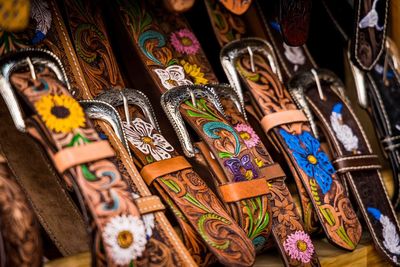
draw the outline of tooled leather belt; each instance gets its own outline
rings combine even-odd
[[[149,11],[132,14],[133,7],[126,4],[119,7],[128,14],[127,25],[139,20],[143,16],[149,17],[153,19],[153,26],[145,28],[142,32],[132,33],[128,36],[135,36],[133,42],[140,54],[143,61],[148,62],[148,67],[155,72],[149,72],[157,83],[161,80],[162,86],[158,87],[163,91],[172,87],[166,83],[169,75],[178,74],[178,75],[170,76],[177,85],[189,83],[191,79],[196,84],[203,84],[212,81],[216,81],[215,75],[212,73],[211,68],[206,60],[196,39],[182,19],[178,17],[157,11],[157,16],[151,16]],[[297,231],[303,230],[293,203],[289,196],[286,201],[279,202],[279,198],[283,195],[288,195],[287,189],[284,183],[275,180],[270,177],[274,190],[269,191],[273,196],[276,192],[275,201],[271,201],[271,205],[275,212],[272,214],[273,224],[275,224],[274,236],[286,263],[300,262],[300,259],[291,258],[287,250],[283,249],[286,238]],[[167,43],[159,47],[160,51],[164,51],[165,55],[171,54],[177,57],[173,61],[181,63],[165,68],[163,71],[161,62],[167,63],[171,61],[161,61],[166,58],[155,58],[151,56],[157,51],[144,49],[146,43],[139,42],[150,32],[160,40],[166,40],[164,34],[171,36],[171,41],[175,35],[181,37],[188,36],[193,43],[192,48],[179,47],[179,43],[172,42],[172,47]],[[199,143],[199,149],[216,177],[222,177],[219,181],[227,181],[220,166],[212,156],[207,145]],[[164,21],[174,21],[170,24],[162,23],[164,32],[154,23],[155,17],[159,17],[164,18]],[[282,231],[278,230],[283,218],[289,219],[285,225],[287,225],[286,231]],[[250,127],[241,114],[237,112],[236,116],[242,120],[242,125]],[[268,160],[265,165],[279,166],[273,164],[273,160]],[[312,259],[313,264],[318,264],[315,256]],[[289,211],[284,211],[278,208],[279,205]],[[152,39],[150,37],[147,42],[151,43]],[[224,103],[228,104],[232,101],[225,101]],[[198,152],[195,158],[199,159]],[[262,248],[261,242],[257,244]],[[270,156],[266,153],[265,158]],[[258,163],[263,164],[259,159]],[[288,213],[294,216],[287,216]],[[258,241],[262,240],[264,238],[259,238]]]
[[[399,72],[400,74],[399,62],[400,58],[394,43],[388,38],[384,42],[385,36],[387,15],[387,11],[383,9],[382,3],[388,1],[383,1],[378,8],[377,25],[371,28],[363,28],[357,27],[358,35],[351,36],[354,45],[356,38],[361,38],[367,33],[363,33],[368,29],[367,39],[360,41],[362,46],[366,47],[365,51],[373,51],[373,53],[367,53],[363,56],[358,56],[354,49],[351,50],[351,57],[352,61],[350,63],[353,74],[358,97],[359,105],[368,111],[376,127],[376,132],[380,140],[385,156],[389,158],[395,180],[393,202],[395,207],[398,208],[400,203],[400,161],[398,139],[399,141],[400,127],[398,121],[398,104],[399,97],[397,92],[400,87],[400,83]],[[338,6],[334,5],[329,1],[324,0],[325,10],[331,19],[337,30],[342,34],[343,40],[346,46],[349,38],[349,33],[353,31],[348,26],[347,20],[343,20],[342,15],[338,15],[339,13]],[[355,56],[362,58],[366,58],[370,64],[374,63],[367,71],[366,68],[360,69],[355,61]],[[343,4],[340,10],[341,14],[351,18],[352,8]],[[363,10],[363,6],[358,6],[356,11]]]
[[[248,248],[252,247],[251,242],[237,224],[227,213],[218,199],[201,178],[193,170],[191,166],[184,157],[180,156],[164,137],[159,132],[158,125],[152,114],[150,104],[146,97],[138,91],[130,89],[123,89],[122,93],[132,107],[140,108],[146,115],[146,119],[136,110],[131,108],[131,115],[122,124],[126,135],[127,143],[141,167],[141,174],[146,183],[157,191],[175,214],[183,232],[184,239],[193,252],[196,262],[202,265],[208,265],[212,260],[210,252],[214,254],[221,264],[236,266],[250,266],[254,260],[254,250]],[[96,97],[97,100],[106,102],[117,108],[125,104],[119,91],[108,91]]]
[[[289,87],[293,96],[297,99],[303,109],[311,109],[317,118],[325,135],[328,139],[333,153],[333,162],[337,174],[347,181],[349,186],[355,197],[368,227],[376,248],[380,254],[393,264],[400,265],[399,257],[400,253],[399,244],[400,227],[398,223],[396,214],[391,204],[382,180],[378,156],[374,155],[365,134],[350,105],[344,94],[344,86],[336,76],[328,71],[317,70],[320,87],[316,85],[313,74],[309,72],[296,75],[289,83]],[[346,219],[354,220],[350,216]]]
[[[20,33],[3,33],[12,36],[13,43],[6,47],[2,43],[3,53],[29,46],[43,47],[51,50],[62,59],[65,69],[69,76],[72,88],[79,88],[72,91],[75,97],[82,98],[90,98],[102,90],[105,85],[121,86],[122,80],[117,70],[105,32],[105,28],[99,13],[86,1],[84,6],[71,0],[67,4],[71,17],[75,24],[74,44],[80,58],[74,53],[74,46],[69,38],[58,7],[54,1],[34,1],[32,3],[32,14],[33,22],[46,22],[39,28],[29,27],[27,31]],[[85,227],[76,209],[59,184],[49,168],[40,168],[49,185],[45,190],[31,181],[38,170],[27,164],[14,169],[20,174],[17,178],[26,182],[24,188],[30,190],[33,203],[43,205],[34,211],[41,215],[39,219],[46,230],[55,242],[56,246],[65,255],[77,253],[87,249],[84,232]],[[184,266],[192,266],[196,264],[168,221],[162,211],[147,209],[146,215],[146,222],[154,223],[154,227],[149,233],[153,233],[148,240],[148,245],[141,258],[135,262],[139,265],[154,264]],[[138,207],[144,207],[146,203],[157,201],[156,197],[152,195],[132,162],[132,158],[121,143],[111,127],[102,122],[96,123],[109,138],[109,141],[118,152],[118,156],[115,160],[124,179],[129,182],[137,202],[143,204]],[[58,226],[59,220],[51,220],[53,212],[56,218],[63,218],[67,222],[64,226],[74,226],[68,231],[57,231],[64,228]],[[3,143],[8,147],[6,154],[9,160],[18,158],[16,149]],[[39,192],[52,202],[44,203],[39,195],[34,192]],[[28,152],[39,158],[44,156],[37,153],[37,148]],[[101,47],[94,47],[86,46],[92,42]],[[26,143],[25,139],[19,138],[18,141]],[[93,53],[98,53],[96,57],[91,57]],[[147,220],[154,215],[154,219]],[[150,255],[157,255],[157,257],[150,257]],[[88,40],[86,36],[92,36]],[[83,70],[89,73],[84,74]],[[111,57],[110,61],[107,56]]]
[[[2,95],[11,113],[17,128],[25,131],[33,138],[43,146],[58,173],[63,176],[65,184],[74,190],[81,202],[81,206],[89,225],[88,232],[92,235],[93,255],[97,255],[97,261],[101,262],[102,258],[110,266],[122,265],[126,266],[142,255],[147,243],[144,224],[142,220],[138,209],[131,195],[129,187],[122,178],[113,162],[114,152],[107,142],[101,140],[86,117],[81,107],[71,96],[68,91],[68,84],[64,71],[57,58],[49,52],[38,50],[29,50],[8,56],[4,56],[1,63]],[[26,107],[25,118],[22,117],[21,108]],[[16,95],[20,96],[24,105],[18,103]],[[128,256],[123,252],[130,250]],[[102,240],[102,249],[98,244]]]
[[[147,25],[147,28],[142,28],[140,33],[135,33],[133,43],[134,46],[140,54],[141,59],[149,70],[151,77],[161,92],[172,89],[175,85],[191,84],[190,78],[200,83],[205,83],[214,76],[212,72],[208,71],[203,73],[199,66],[206,60],[204,54],[200,53],[201,48],[198,42],[187,26],[186,22],[178,16],[166,13],[165,11],[153,6],[152,10],[157,15],[153,15],[149,10],[148,4],[143,1],[138,1],[129,3],[121,0],[119,7],[123,13],[129,15],[122,17],[128,20],[123,22],[124,27],[141,20],[140,18],[144,16],[152,19],[152,24]],[[269,207],[265,191],[257,203],[255,211],[251,209],[243,212],[242,205],[240,199],[233,198],[228,204],[232,207],[231,214],[239,224],[252,239],[262,235],[263,246],[269,234],[271,226],[271,220],[269,220]],[[171,32],[171,41],[175,38],[179,39],[186,36],[194,43],[190,48],[180,47],[179,43],[172,41],[174,48],[167,42],[163,32],[157,22],[156,18],[174,22],[161,24]],[[225,171],[228,177],[224,177],[225,181],[217,181],[219,185],[235,181],[233,173],[229,170],[229,166],[223,165],[225,160],[234,156],[226,152],[224,160],[219,160],[219,168]],[[162,40],[162,46],[158,48],[164,54],[160,54],[153,50],[146,50],[147,42],[150,42],[155,35],[157,39]],[[183,60],[185,54],[191,55],[198,54],[191,63]],[[213,139],[202,133],[210,147],[214,147]],[[180,51],[182,58],[174,58],[176,51]],[[214,149],[216,159],[221,155]],[[139,10],[141,11],[133,14],[132,10]],[[236,150],[231,153],[242,154]],[[257,219],[250,218],[246,220],[250,215]],[[188,73],[185,76],[185,68]],[[221,114],[221,119],[225,120]],[[163,55],[169,55],[165,58]],[[243,155],[247,153],[244,150]],[[151,31],[152,35],[148,35]],[[193,157],[193,155],[186,155]]]
[[[395,213],[388,198],[379,169],[380,165],[378,158],[372,151],[365,134],[360,125],[345,96],[344,87],[338,78],[329,71],[321,70],[315,70],[316,65],[305,47],[298,47],[296,54],[308,59],[303,61],[302,70],[291,79],[288,86],[298,106],[304,110],[311,122],[314,122],[313,115],[317,117],[325,137],[330,145],[334,160],[334,166],[339,177],[348,184],[356,199],[378,251],[388,260],[394,264],[398,265],[397,258],[400,251],[396,249],[396,241],[392,242],[388,241],[390,235],[384,236],[388,228],[391,228],[391,236],[398,236],[398,224]],[[279,58],[283,60],[281,62],[290,78],[296,71],[296,67],[290,56],[282,53]],[[282,52],[282,41],[275,36],[269,36],[273,38],[276,50]],[[313,131],[317,132],[319,128],[313,123]],[[391,221],[385,225],[381,221]],[[345,218],[353,220],[352,216]],[[303,70],[309,68],[308,72]]]
[[[215,261],[214,254],[219,261],[225,265],[242,266],[251,265],[254,259],[254,251],[245,248],[251,245],[244,233],[225,211],[216,197],[197,174],[192,169],[188,162],[174,150],[168,142],[158,131],[156,126],[157,122],[149,110],[152,110],[149,102],[141,92],[126,89],[121,91],[128,102],[125,113],[122,108],[118,108],[122,117],[131,112],[131,119],[127,119],[130,125],[124,123],[123,131],[127,137],[127,150],[131,150],[134,156],[136,164],[142,169],[141,173],[148,185],[155,189],[170,207],[181,227],[185,243],[197,263],[201,265],[207,265]],[[86,27],[86,33],[79,29],[96,19],[97,25],[103,20],[99,12],[91,12],[95,18],[89,19],[83,15],[81,10],[75,1],[65,1],[66,12],[75,19],[68,19],[79,61],[85,69],[85,77],[90,85],[91,95],[95,95],[102,90],[102,86],[111,87],[111,86],[124,87],[121,76],[107,39],[102,37],[103,52],[101,61],[90,63],[84,55],[97,52],[92,42],[87,43],[82,41],[84,36],[96,33],[92,28]],[[120,106],[124,103],[119,91],[114,91],[110,89],[95,98],[99,100],[104,100],[116,107]],[[140,143],[143,137],[149,143]],[[89,4],[85,10],[93,10]],[[102,81],[102,85],[97,84],[98,79]],[[103,118],[107,112],[98,115]],[[102,27],[103,36],[107,36]],[[102,66],[107,65],[106,71]],[[142,110],[146,116],[141,115]]]
[[[303,112],[297,108],[287,90],[279,79],[280,73],[271,46],[261,39],[250,38],[240,41],[235,41],[225,46],[221,52],[221,61],[231,83],[238,90],[242,90],[239,81],[243,81],[244,86],[248,89],[261,116],[261,124],[265,132],[285,156],[296,180],[304,186],[329,241],[345,249],[354,250],[361,236],[361,225],[356,217],[349,223],[346,217],[351,217],[355,214],[341,182],[326,154],[321,150],[319,141],[313,135],[307,118]],[[346,203],[346,208],[343,207],[342,203]]]

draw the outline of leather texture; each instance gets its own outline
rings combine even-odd
[[[148,164],[149,165],[144,166],[140,172],[140,173],[144,180],[148,185],[151,185],[153,181],[157,178],[183,170],[189,168],[191,168],[191,166],[184,157],[180,156],[179,156],[163,160]]]
[[[373,155],[370,145],[363,130],[343,92],[343,86],[336,76],[328,71],[319,69],[318,74],[325,97],[325,100],[321,100],[317,89],[311,75],[306,73],[294,76],[289,85],[294,91],[296,87],[302,89],[308,104],[318,120],[325,135],[328,139],[331,146],[331,150],[338,162],[340,168],[338,174],[344,180],[346,180],[359,206],[359,209],[365,220],[368,228],[376,247],[377,251],[391,263],[398,266],[400,263],[397,256],[400,251],[396,251],[395,246],[398,241],[394,241],[393,237],[399,236],[400,229],[395,212],[388,197],[387,193],[382,180],[382,176],[379,170],[380,166],[377,157]]]
[[[289,111],[284,111],[277,113],[273,113],[265,115],[261,120],[260,123],[266,133],[267,133],[272,129],[278,126],[291,123],[302,122],[306,122],[307,120],[306,116],[304,114],[301,110],[287,110]]]

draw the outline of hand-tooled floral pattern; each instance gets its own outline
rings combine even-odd
[[[186,74],[189,75],[196,85],[197,84],[203,84],[203,85],[208,83],[208,80],[203,76],[206,75],[202,72],[200,67],[199,67],[195,64],[189,64],[191,63],[184,61],[186,60],[181,60],[180,63],[183,67]]]
[[[284,200],[280,201],[277,199],[275,199],[273,208],[272,209],[273,216],[278,218],[278,222],[280,223],[284,223],[289,224],[291,220],[295,217],[296,217],[295,213],[293,211],[294,204],[293,202],[289,204],[287,199],[282,199]]]
[[[193,84],[190,80],[186,79],[185,80],[185,75],[183,67],[178,65],[173,65],[163,69],[154,69],[154,71],[157,75],[159,78],[163,86],[167,89],[171,89],[174,87],[184,85],[188,85]]]
[[[290,134],[284,130],[280,128],[280,135],[282,136],[289,148],[291,150],[296,161],[300,167],[309,177],[313,177],[315,178],[323,193],[326,194],[330,190],[332,182],[332,176],[335,172],[334,168],[328,158],[324,152],[320,151],[320,144],[317,139],[308,132],[304,131],[299,135],[294,135]]]
[[[171,34],[171,43],[175,50],[179,52],[180,53],[190,55],[194,55],[198,52],[200,48],[200,44],[195,36],[190,30],[186,29],[182,29],[178,31]]]
[[[77,128],[85,126],[85,118],[84,113],[82,109],[78,102],[71,97],[66,95],[46,95],[34,104],[37,111],[48,128],[57,132],[67,133]]]
[[[304,231],[296,231],[296,232],[288,236],[285,242],[284,243],[284,248],[285,250],[290,256],[291,257],[304,263],[308,263],[311,259],[314,252],[314,247],[310,238]]]
[[[141,256],[145,248],[146,243],[145,228],[143,222],[139,218],[129,215],[120,215],[112,218],[107,224],[104,229],[103,236],[104,242],[109,245],[112,252],[111,256],[118,265],[126,265],[137,258]]]
[[[240,136],[244,141],[247,147],[250,148],[257,146],[257,145],[260,140],[260,139],[251,126],[244,124],[240,123],[235,126],[235,130],[238,132]]]
[[[225,160],[224,165],[228,167],[231,172],[233,173],[235,182],[242,181],[251,180],[257,178],[258,178],[258,174],[256,170],[250,160],[250,156],[246,154],[239,158],[235,157]]]
[[[154,128],[152,124],[146,122],[139,118],[135,118],[129,126],[126,122],[122,123],[126,131],[127,139],[139,150],[146,155],[150,155],[157,161],[171,158],[171,153],[174,149],[165,138],[161,134],[154,133]]]

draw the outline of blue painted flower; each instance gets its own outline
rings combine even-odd
[[[282,136],[289,148],[291,150],[296,161],[303,171],[310,177],[315,178],[323,193],[326,194],[330,190],[332,182],[332,174],[334,174],[335,170],[332,165],[327,156],[324,152],[320,151],[320,145],[319,141],[308,132],[304,131],[299,135],[293,135],[282,129],[280,129],[280,135]]]

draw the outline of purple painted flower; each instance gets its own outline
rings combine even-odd
[[[243,140],[248,148],[250,148],[255,147],[260,140],[260,139],[251,126],[244,124],[240,123],[235,126],[235,130],[239,133],[240,136]]]
[[[314,252],[314,247],[310,238],[308,234],[307,234],[303,231],[296,231],[296,232],[289,235],[285,241],[283,245],[286,252],[287,253],[288,253],[291,258],[303,262],[301,263],[306,263],[310,262],[311,259]]]
[[[256,170],[250,160],[250,156],[249,155],[245,155],[241,157],[241,159],[234,157],[229,159],[225,161],[224,165],[227,166],[234,176],[234,182],[250,180],[254,179],[258,177],[258,174]]]
[[[170,39],[171,39],[171,43],[177,52],[184,54],[182,53],[184,53],[188,55],[192,55],[196,54],[199,50],[200,48],[200,44],[195,36],[190,30],[186,29],[182,29],[178,31],[173,33],[172,32]]]

